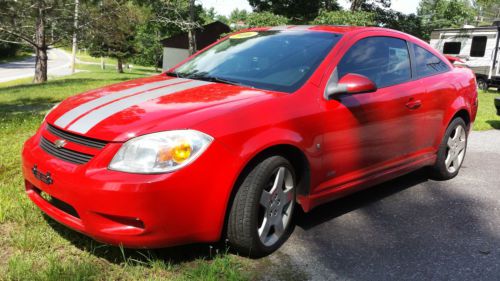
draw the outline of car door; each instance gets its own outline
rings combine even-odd
[[[404,161],[406,156],[415,150],[412,137],[415,133],[415,121],[410,112],[419,108],[419,95],[426,93],[419,81],[413,80],[410,59],[410,53],[407,41],[401,38],[381,36],[372,36],[359,39],[348,50],[337,65],[334,74],[340,79],[345,75],[349,73],[364,75],[374,82],[378,89],[374,92],[351,95],[347,94],[341,95],[332,100],[322,99],[323,112],[325,125],[323,140],[323,166],[326,180],[317,188],[317,192],[334,187],[349,187],[359,181],[382,172]]]
[[[436,145],[442,140],[441,134],[446,110],[451,104],[455,97],[456,90],[460,85],[449,71],[450,66],[424,47],[416,44],[412,44],[414,59],[414,64],[415,75],[425,89],[425,93],[422,93],[415,97],[421,104],[420,108],[411,112],[413,118],[417,124],[416,131],[418,133],[413,135],[414,151],[423,153],[434,150]]]

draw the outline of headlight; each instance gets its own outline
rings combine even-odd
[[[58,107],[61,102],[57,103],[56,103],[45,115],[42,122],[46,119],[46,118],[52,111]]]
[[[123,144],[123,145],[114,157],[109,165],[109,169],[118,171],[149,174],[150,173],[162,173],[177,170],[187,165],[192,162],[203,153],[213,140],[211,136],[205,134],[194,130],[175,130],[150,134],[138,137],[130,140]]]

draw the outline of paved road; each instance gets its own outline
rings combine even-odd
[[[29,58],[21,61],[0,64],[0,82],[4,82],[28,77],[33,77],[35,70],[35,57],[33,56]],[[51,75],[60,76],[67,75],[71,74],[69,69],[70,63],[70,56],[65,52],[59,49],[50,49],[48,52],[48,74]]]
[[[266,279],[277,280],[466,280],[500,280],[500,130],[474,132],[470,137],[466,160],[459,176],[450,181],[438,182],[430,180],[420,171],[318,208],[311,213],[299,217],[297,227],[287,243],[276,253],[262,261]]]

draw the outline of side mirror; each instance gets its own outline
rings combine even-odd
[[[330,99],[334,96],[340,94],[355,94],[373,92],[377,90],[375,83],[365,76],[359,74],[349,73],[342,77],[337,83],[333,83],[327,86],[325,93],[325,98]]]

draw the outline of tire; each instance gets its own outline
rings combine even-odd
[[[431,168],[431,178],[438,180],[447,180],[457,176],[465,158],[468,134],[467,133],[467,126],[465,122],[462,118],[456,117],[458,118],[453,119],[446,131],[443,139],[438,150],[436,163]]]
[[[252,257],[260,257],[268,255],[278,249],[288,238],[293,229],[292,217],[295,205],[296,187],[296,179],[293,167],[288,160],[280,156],[271,156],[255,166],[245,178],[237,190],[229,215],[227,229],[227,240],[231,248],[240,254]]]
[[[477,81],[477,85],[478,89],[485,91],[488,90],[489,86],[487,82],[484,78],[478,78]]]

